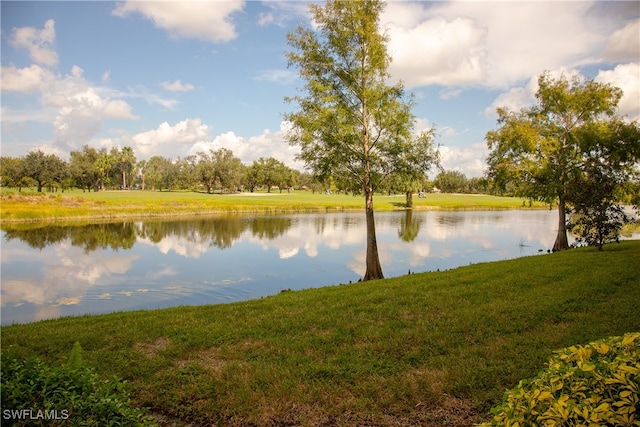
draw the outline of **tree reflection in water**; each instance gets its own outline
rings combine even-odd
[[[366,232],[364,219],[360,213],[339,212],[322,214],[241,215],[235,214],[182,218],[90,223],[2,224],[1,293],[2,323],[21,322],[66,315],[182,305],[231,302],[274,294],[283,289],[301,289],[357,281],[363,274]],[[463,265],[544,253],[553,244],[556,215],[553,211],[447,212],[401,211],[377,214],[376,223],[381,261],[389,277],[415,272],[452,268]]]
[[[407,242],[411,242],[415,240],[419,233],[422,225],[423,217],[414,218],[412,209],[406,210],[404,218],[401,219],[399,228],[398,229],[398,236],[402,241]]]
[[[206,244],[221,249],[230,248],[246,229],[250,229],[253,234],[261,239],[273,239],[284,234],[292,226],[292,218],[283,216],[249,217],[238,215],[226,215],[214,217],[200,217],[189,219],[129,221],[117,222],[60,224],[6,224],[2,226],[7,242],[18,239],[35,249],[41,249],[68,240],[72,246],[81,247],[87,253],[102,249],[131,249],[138,239],[147,239],[155,244],[170,236],[179,237],[189,243]]]

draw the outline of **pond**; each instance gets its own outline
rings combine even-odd
[[[284,291],[355,282],[364,274],[366,224],[363,212],[342,213],[249,216],[245,215],[229,215],[170,220],[149,220],[91,224],[3,227],[1,262],[1,324],[23,323],[62,316],[175,306],[233,302],[275,294]],[[477,263],[546,253],[554,243],[557,212],[545,210],[512,211],[417,212],[388,212],[376,214],[377,235],[381,262],[386,278],[414,272],[441,270]]]

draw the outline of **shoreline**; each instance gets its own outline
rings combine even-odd
[[[97,193],[35,194],[3,194],[0,206],[0,219],[2,224],[71,222],[132,220],[152,218],[171,218],[191,216],[211,216],[225,214],[279,214],[364,211],[364,202],[361,198],[348,195],[334,195],[312,194],[301,191],[289,193],[255,193],[209,194],[185,192],[132,192],[113,191]],[[427,198],[414,199],[412,208],[405,207],[405,195],[377,195],[374,200],[375,212],[440,210],[444,211],[469,210],[536,210],[549,209],[548,205],[537,203],[530,204],[525,199],[475,194],[430,194]]]

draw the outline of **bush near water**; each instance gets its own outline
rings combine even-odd
[[[520,381],[515,388],[506,392],[502,402],[492,409],[494,416],[493,421],[479,425],[483,427],[504,426],[640,426],[640,404],[639,400],[640,378],[640,333],[629,333],[624,335],[593,342],[584,346],[572,346],[556,352],[550,359],[545,370],[532,379]]]

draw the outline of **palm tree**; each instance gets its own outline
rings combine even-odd
[[[131,147],[124,147],[119,154],[118,161],[119,167],[122,174],[122,188],[125,189],[127,188],[126,181],[126,174],[131,172],[136,162],[135,156]]]

